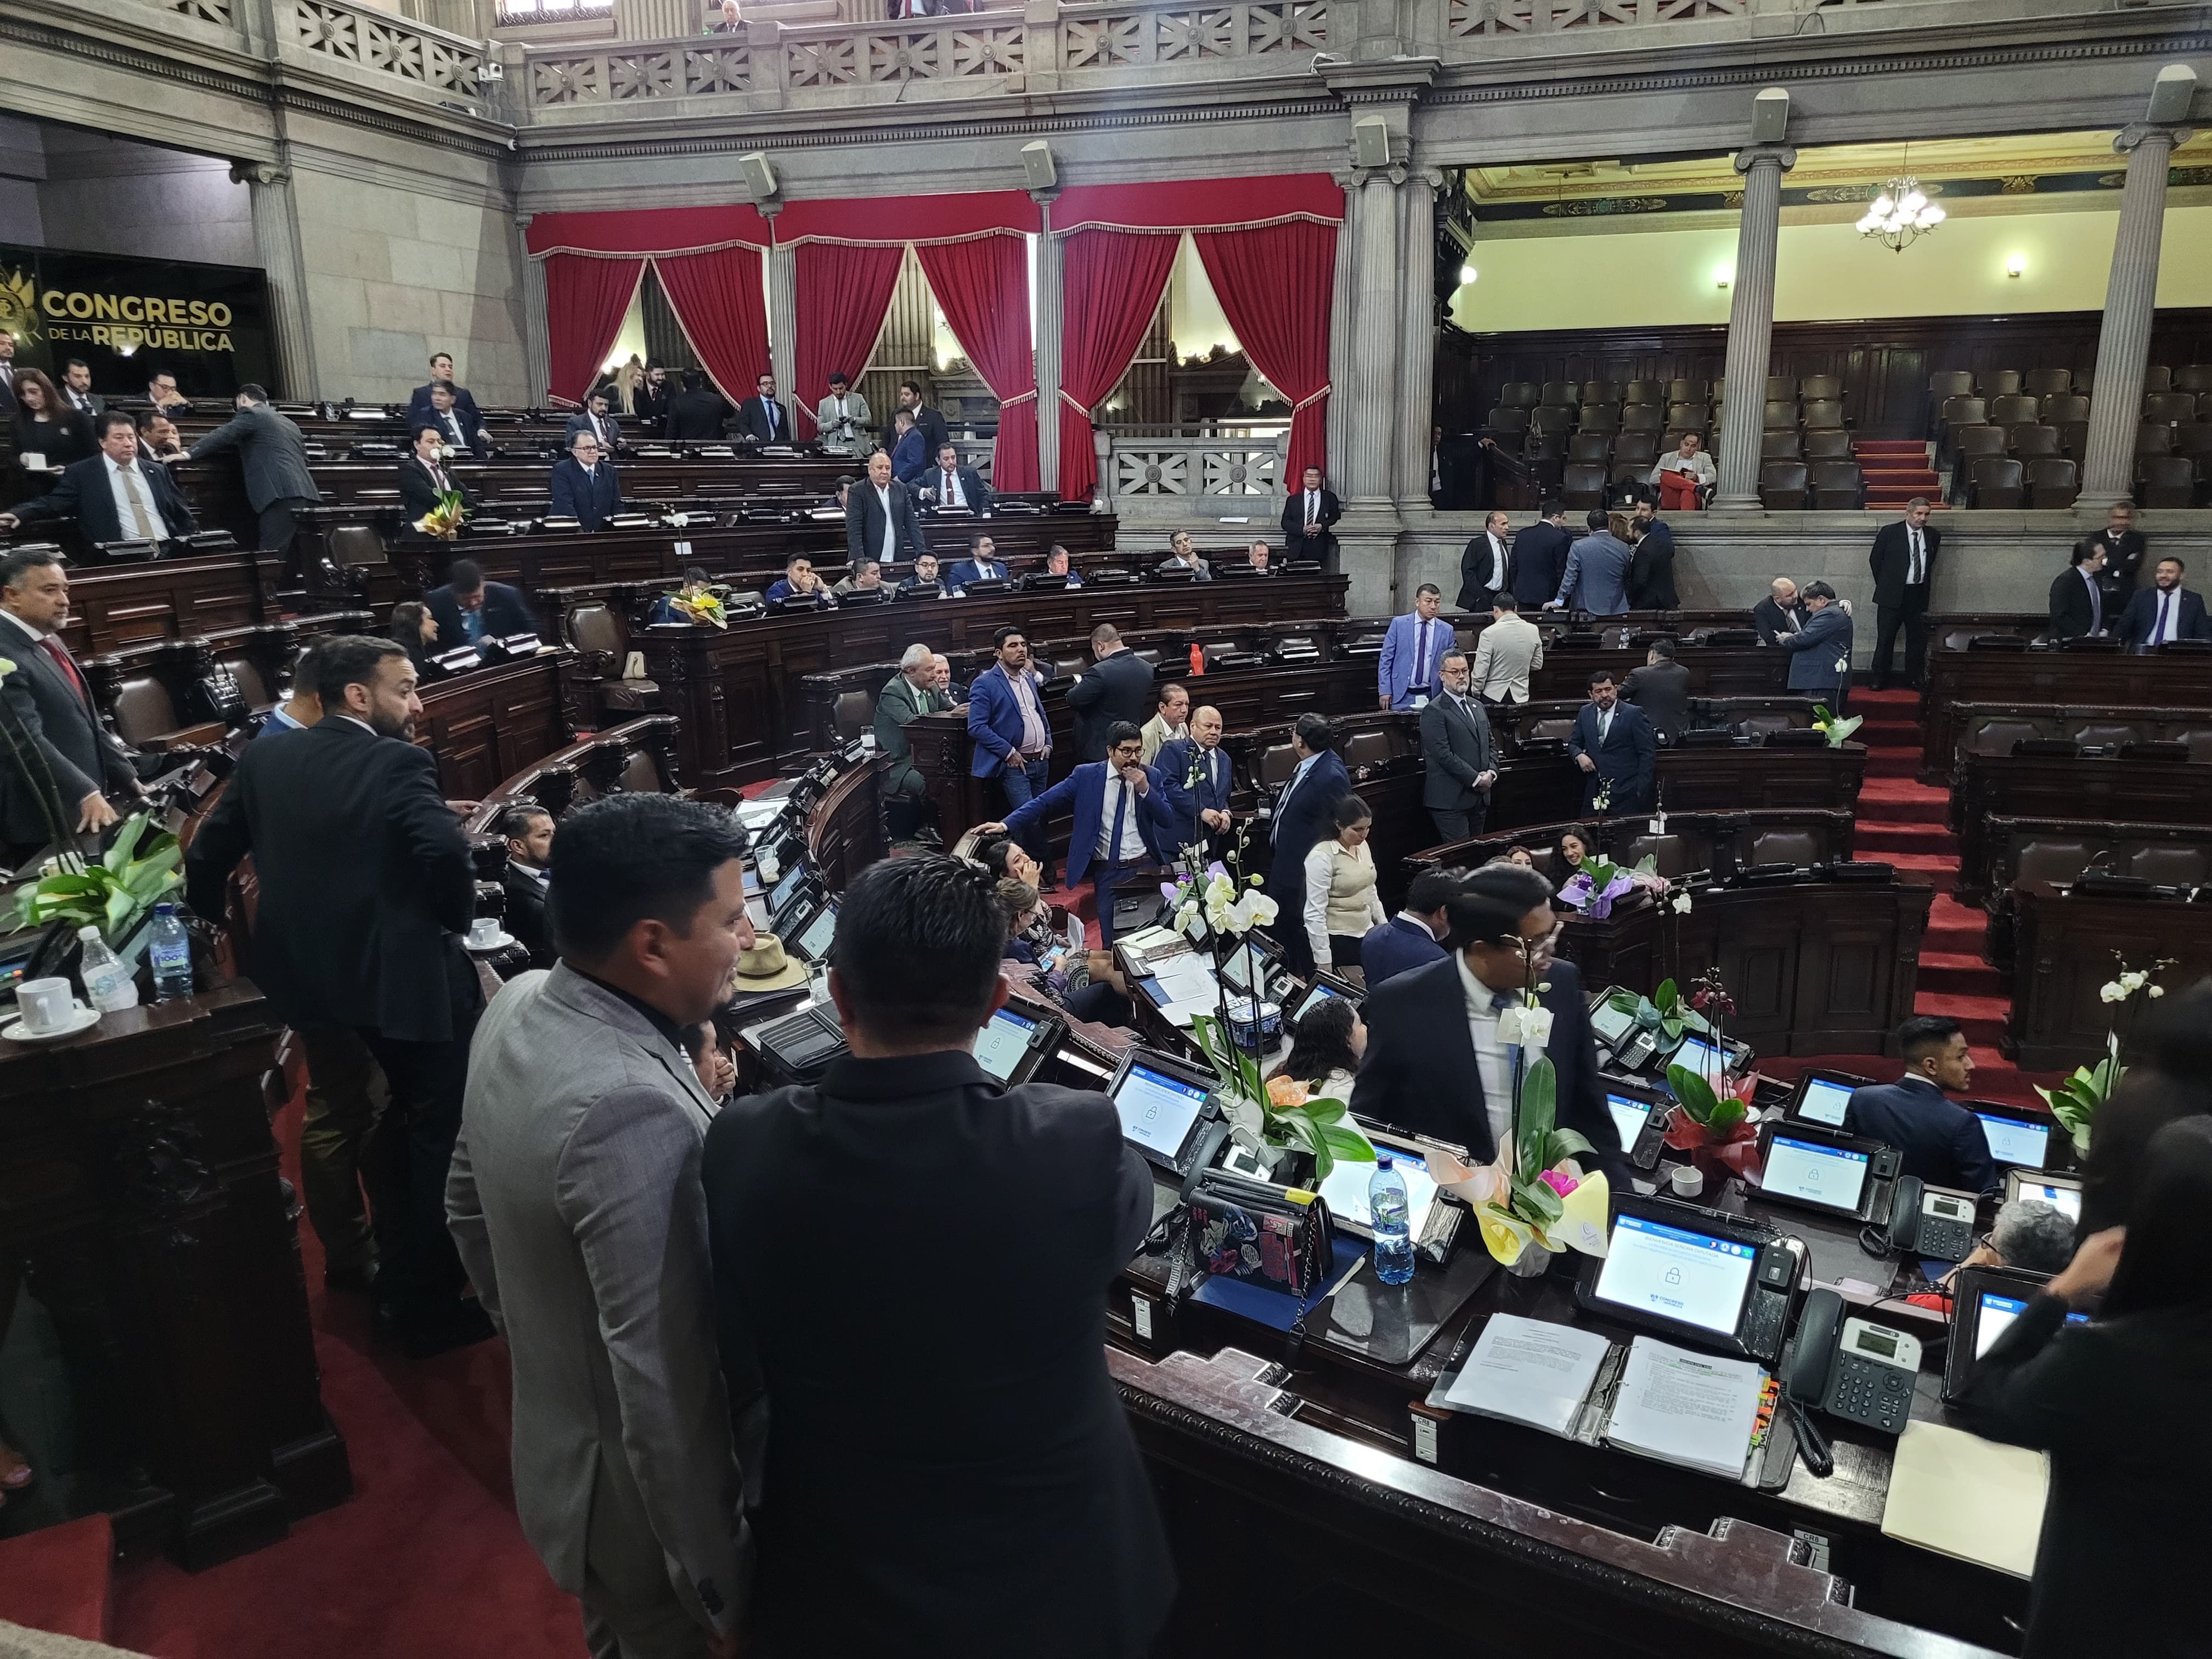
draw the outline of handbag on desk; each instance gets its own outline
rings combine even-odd
[[[1210,1169],[1200,1175],[1188,1199],[1187,1223],[1178,1244],[1170,1288],[1179,1287],[1187,1262],[1206,1272],[1305,1300],[1320,1287],[1334,1261],[1334,1228],[1326,1201],[1317,1194]]]

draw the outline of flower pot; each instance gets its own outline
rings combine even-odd
[[[1556,1254],[1532,1236],[1524,1242],[1520,1253],[1513,1261],[1506,1265],[1506,1271],[1515,1276],[1532,1279],[1540,1276],[1547,1271]]]

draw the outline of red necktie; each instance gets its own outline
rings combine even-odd
[[[64,673],[80,699],[89,702],[86,685],[77,668],[62,644],[56,636],[47,635],[39,642]]]

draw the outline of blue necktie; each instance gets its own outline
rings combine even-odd
[[[1118,865],[1121,861],[1122,833],[1126,820],[1129,794],[1128,786],[1124,781],[1118,798],[1112,830],[1109,840],[1107,862],[1110,865]]]
[[[473,645],[480,643],[483,637],[484,621],[483,610],[479,609],[464,611],[463,616],[464,631],[470,643]]]
[[[2167,620],[2167,609],[2172,595],[2162,592],[2159,600],[2156,621],[2150,639],[2150,643],[2153,647],[2165,640]]]
[[[2100,632],[2101,626],[2101,597],[2098,583],[2094,577],[2087,579],[2093,610],[2091,635]]]

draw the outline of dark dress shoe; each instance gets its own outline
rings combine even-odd
[[[418,1315],[398,1327],[402,1349],[410,1358],[425,1358],[489,1339],[495,1334],[491,1320],[477,1301],[471,1299],[441,1307],[434,1314]]]
[[[365,1297],[374,1297],[377,1280],[377,1266],[374,1263],[355,1267],[326,1269],[325,1284],[327,1289]]]

